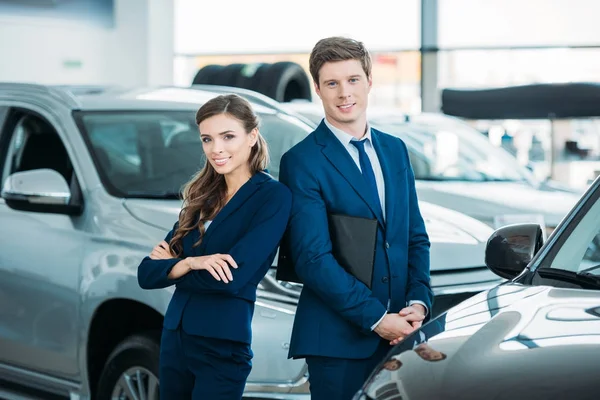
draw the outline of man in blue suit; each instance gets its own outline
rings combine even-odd
[[[370,55],[362,43],[348,38],[330,37],[319,41],[311,52],[309,66],[316,90],[323,103],[325,118],[314,132],[282,156],[279,179],[291,189],[293,200],[288,233],[292,263],[304,286],[297,309],[291,340],[290,357],[307,359],[312,400],[349,400],[361,386],[377,364],[391,348],[389,342],[396,342],[420,325],[431,308],[432,298],[429,271],[429,240],[418,205],[413,173],[405,144],[399,139],[373,129],[368,125],[366,113],[369,93],[372,86]],[[331,213],[378,219],[378,228],[373,276],[371,289],[346,271],[333,257],[327,217]]]

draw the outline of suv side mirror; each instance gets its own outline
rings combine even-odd
[[[73,215],[81,212],[81,204],[71,204],[71,192],[67,183],[62,175],[55,170],[47,169],[36,169],[34,170],[18,172],[8,176],[4,183],[1,194],[8,206],[16,210],[38,212],[57,213]]]
[[[485,262],[488,268],[497,275],[506,279],[511,279],[519,275],[528,265],[535,255],[543,245],[544,240],[542,228],[539,224],[528,223],[510,225],[499,228],[492,234],[488,240],[485,251]]]

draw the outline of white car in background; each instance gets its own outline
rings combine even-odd
[[[503,149],[494,146],[483,134],[457,118],[434,113],[404,114],[396,109],[371,107],[368,111],[369,121],[372,126],[385,132],[402,138],[407,146],[414,171],[419,199],[458,211],[477,219],[494,228],[518,222],[535,222],[545,227],[547,233],[551,232],[579,199],[581,194],[575,190],[550,182],[539,182],[527,168],[519,164],[517,159]],[[306,101],[284,103],[286,108],[301,115],[317,124],[323,119],[323,112],[320,104]]]

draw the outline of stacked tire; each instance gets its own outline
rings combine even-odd
[[[279,102],[287,102],[297,99],[311,100],[311,90],[310,81],[305,71],[299,64],[292,62],[279,62],[270,64],[266,63],[217,65],[213,64],[205,66],[199,70],[193,80],[192,85],[214,85],[236,87],[259,92]]]

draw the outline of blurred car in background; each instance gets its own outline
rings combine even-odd
[[[202,146],[194,119],[196,110],[209,99],[229,89],[138,88],[62,87],[7,83],[0,85],[0,170],[3,187],[0,204],[0,388],[17,392],[43,391],[43,399],[52,394],[83,399],[157,399],[159,340],[164,315],[174,288],[146,291],[137,286],[137,264],[172,227],[181,207],[180,188],[204,163]],[[276,281],[274,268],[260,283],[253,322],[253,368],[247,383],[244,397],[308,399],[306,362],[287,358],[292,322],[302,286]],[[431,279],[435,297],[433,316],[502,280],[484,267],[484,245],[492,231],[487,225],[453,210],[419,201],[431,242]],[[261,120],[260,130],[267,141],[271,152],[270,174],[278,177],[280,155],[313,131],[306,122],[253,92],[239,92],[248,97]]]
[[[489,269],[509,281],[477,295],[454,307],[411,334],[389,352],[353,400],[390,400],[483,399],[512,400],[539,399],[598,399],[598,373],[600,366],[600,179],[599,177],[545,243],[541,226],[534,224],[517,224],[501,228],[492,235],[486,247],[486,261]]]
[[[404,114],[395,109],[370,107],[368,111],[369,122],[375,128],[403,139],[407,145],[416,180],[416,186],[419,199],[458,211],[477,219],[494,228],[513,223],[524,222],[538,222],[550,233],[554,229],[583,193],[553,182],[539,182],[527,168],[519,164],[515,157],[504,150],[491,144],[485,136],[466,123],[456,118],[434,113]],[[304,101],[295,101],[283,104],[285,108],[300,114],[309,119],[316,125],[320,123],[324,115],[321,104]]]

